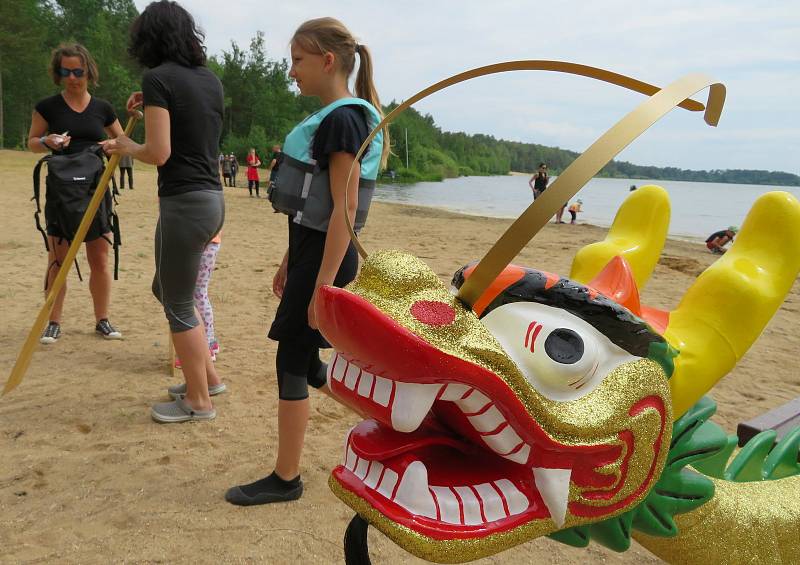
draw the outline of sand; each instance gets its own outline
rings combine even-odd
[[[353,512],[332,495],[327,486],[328,473],[341,459],[344,434],[359,418],[333,400],[315,393],[303,467],[306,495],[297,503],[249,508],[233,507],[222,500],[227,488],[270,472],[275,450],[276,423],[275,344],[264,337],[278,302],[271,292],[271,280],[287,244],[285,216],[274,214],[265,199],[250,199],[245,188],[226,189],[227,221],[211,291],[222,349],[217,365],[231,392],[215,399],[219,417],[211,423],[158,425],[149,420],[150,404],[167,400],[165,389],[172,382],[167,371],[167,326],[161,309],[150,293],[153,264],[153,235],[157,210],[154,168],[137,164],[134,189],[118,197],[123,233],[119,281],[114,284],[111,320],[125,334],[125,341],[105,341],[95,335],[88,285],[70,273],[62,337],[56,345],[38,347],[24,383],[0,402],[0,561],[6,563],[66,562],[71,563],[342,563],[342,536]],[[47,261],[42,241],[33,226],[30,175],[36,156],[27,153],[0,151],[0,186],[5,204],[0,257],[4,282],[0,288],[0,377],[5,381],[42,302],[42,279]],[[375,203],[362,240],[368,249],[403,248],[424,259],[445,281],[465,262],[479,258],[510,223],[506,220],[463,216],[433,209]],[[786,302],[738,367],[715,388],[719,421],[731,433],[737,424],[800,395],[796,329],[800,316],[800,290],[796,284]],[[713,257],[697,244],[670,241],[642,300],[657,307],[671,307]],[[653,563],[659,561],[636,543],[626,554],[616,554],[597,545],[580,551],[542,538],[480,562],[484,563],[573,563],[586,562]],[[573,253],[581,246],[603,238],[606,230],[588,225],[548,225],[517,259],[518,263],[567,274]],[[374,530],[369,543],[374,563],[419,563]],[[79,257],[84,275],[90,273],[82,251]]]

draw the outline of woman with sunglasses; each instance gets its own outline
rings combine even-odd
[[[53,51],[50,67],[50,72],[53,82],[62,88],[61,92],[39,101],[34,108],[27,146],[35,153],[49,152],[67,154],[80,152],[108,137],[114,138],[124,133],[111,104],[89,94],[88,86],[97,86],[98,72],[96,64],[88,50],[80,44],[62,44]],[[91,272],[89,286],[94,306],[97,333],[107,339],[122,339],[122,335],[109,321],[109,312],[112,278],[108,263],[112,229],[103,218],[97,215],[85,238],[87,257]],[[57,224],[47,221],[48,246],[47,289],[51,285],[67,253],[69,244]],[[66,283],[56,298],[51,314],[49,323],[39,342],[52,345],[61,335],[61,320],[66,289]],[[54,213],[45,205],[45,217]]]

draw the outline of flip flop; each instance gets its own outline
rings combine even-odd
[[[181,384],[168,387],[167,391],[170,397],[174,400],[185,397],[186,391],[186,383],[181,383]],[[214,396],[225,392],[227,388],[225,383],[219,383],[219,384],[208,387],[209,396]]]
[[[212,408],[210,411],[195,411],[183,398],[179,398],[172,402],[155,404],[151,409],[151,416],[154,421],[161,423],[177,423],[190,421],[211,420],[216,417],[216,410]]]

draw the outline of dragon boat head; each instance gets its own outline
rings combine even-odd
[[[642,319],[595,288],[540,271],[509,266],[471,309],[462,304],[423,262],[407,254],[389,250],[371,255],[348,290],[324,287],[317,298],[318,327],[336,350],[328,368],[328,387],[341,401],[367,417],[347,434],[343,464],[334,469],[330,483],[335,493],[381,531],[411,552],[429,560],[441,562],[471,560],[560,529],[600,521],[630,509],[645,497],[663,468],[670,441],[672,414],[667,371],[671,368],[670,346]],[[633,280],[623,260],[611,263],[598,282]],[[453,286],[457,289],[474,269],[468,266],[454,275]]]
[[[357,279],[346,289],[322,287],[316,298],[317,325],[336,351],[327,369],[330,391],[366,418],[346,435],[343,463],[334,469],[329,483],[335,494],[366,520],[411,553],[435,562],[463,562],[490,555],[544,534],[574,544],[589,543],[583,531],[621,551],[630,543],[630,528],[655,535],[676,536],[677,529],[670,515],[699,507],[713,495],[713,485],[700,496],[695,479],[678,477],[682,466],[702,455],[686,441],[705,408],[692,409],[719,379],[727,375],[760,334],[793,286],[800,268],[800,202],[787,192],[771,192],[759,197],[745,220],[735,245],[697,278],[673,310],[663,311],[640,304],[639,295],[659,260],[669,224],[669,198],[663,188],[647,185],[630,194],[621,207],[605,240],[577,251],[569,278],[510,264],[468,305],[456,296],[478,271],[471,265],[458,270],[449,289],[423,261],[399,251],[376,252],[367,258]]]

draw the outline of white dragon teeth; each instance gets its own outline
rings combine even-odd
[[[565,521],[568,501],[569,497],[569,488],[572,469],[542,468],[533,468],[533,474],[535,481],[536,487],[549,511],[552,520],[558,527],[562,527]]]
[[[393,492],[399,478],[396,472],[389,468],[386,468],[376,490],[386,498],[391,500]]]
[[[522,493],[512,481],[504,479],[474,485],[446,486],[429,485],[427,467],[419,460],[411,462],[405,469],[401,478],[396,472],[377,461],[371,461],[357,455],[348,440],[344,465],[369,488],[401,506],[414,516],[424,517],[456,525],[476,525],[492,522],[522,513],[529,508],[530,503],[526,495]]]
[[[468,418],[472,426],[479,432],[491,432],[497,429],[500,425],[506,421],[496,406],[492,405],[489,409],[478,415],[470,416]]]
[[[376,375],[375,378],[374,388],[372,398],[376,403],[384,407],[388,407],[390,400],[393,387],[392,381]]]
[[[428,486],[428,474],[427,469],[421,461],[414,461],[407,466],[401,479],[394,499],[396,503],[408,510],[412,514],[436,519],[437,515],[436,506],[433,496]]]
[[[492,435],[486,435],[482,436],[485,443],[494,451],[498,454],[503,455],[511,453],[522,441],[518,435],[510,425],[508,425],[498,432]]]
[[[526,444],[523,447],[511,454],[503,455],[503,457],[516,463],[523,465],[527,463],[531,450],[530,445]]]
[[[377,461],[372,461],[369,467],[369,472],[363,480],[364,484],[370,488],[375,489],[379,480],[383,474],[384,469],[384,465]]]
[[[519,514],[526,510],[529,506],[529,501],[525,494],[520,491],[510,480],[506,479],[495,480],[494,483],[500,490],[507,503],[509,511],[509,515],[514,515]]]
[[[413,432],[418,428],[430,410],[437,396],[443,385],[437,384],[417,384],[405,383],[397,381],[395,385],[395,394],[391,408],[391,416],[392,426],[396,431],[405,432]]]
[[[483,511],[488,523],[490,522],[505,518],[506,514],[504,509],[502,500],[496,490],[488,483],[484,483],[473,486],[481,499]]]
[[[462,398],[465,393],[472,388],[468,386],[463,384],[453,383],[449,383],[446,387],[441,396],[441,400],[453,401],[453,402],[457,401]]]

